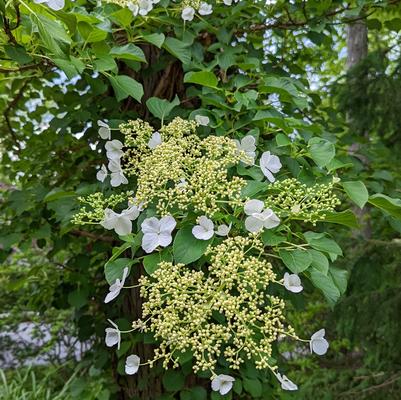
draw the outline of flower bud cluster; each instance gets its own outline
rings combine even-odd
[[[81,207],[78,213],[74,214],[72,219],[72,223],[78,225],[94,223],[97,224],[104,219],[104,210],[107,208],[114,208],[121,203],[126,202],[127,198],[128,197],[132,196],[132,192],[129,191],[118,194],[113,194],[106,198],[103,193],[99,192],[89,195],[86,197],[78,197],[78,201],[82,204],[87,204],[90,208],[89,210],[86,206]]]
[[[281,218],[288,217],[288,216],[316,224],[316,222],[325,218],[326,213],[333,212],[337,206],[341,203],[333,191],[334,186],[334,182],[326,184],[316,184],[312,186],[308,186],[294,178],[290,178],[281,181],[277,181],[270,186],[271,192],[265,200],[265,206],[274,209],[277,215]]]
[[[271,264],[261,257],[263,246],[256,236],[244,237],[238,236],[224,240],[219,246],[208,248],[207,255],[211,258],[207,270],[196,270],[182,264],[173,264],[169,262],[161,262],[151,277],[141,277],[140,282],[140,294],[144,299],[142,319],[134,322],[132,327],[154,334],[160,345],[151,364],[158,359],[163,358],[165,369],[171,360],[174,366],[178,366],[179,355],[190,349],[194,358],[193,367],[195,372],[209,370],[213,373],[219,356],[224,356],[232,369],[238,369],[245,359],[253,359],[257,368],[261,369],[269,367],[269,360],[272,354],[272,345],[282,333],[294,334],[292,328],[286,326],[283,311],[285,304],[282,299],[266,293],[267,287],[277,280]]]
[[[239,177],[229,178],[228,168],[240,162],[241,156],[233,140],[226,137],[210,136],[202,140],[194,133],[198,123],[194,121],[187,121],[176,117],[171,123],[160,129],[161,143],[153,149],[148,148],[148,143],[153,133],[147,124],[140,121],[132,121],[121,126],[121,131],[125,135],[128,148],[125,153],[124,161],[126,174],[137,176],[137,188],[136,197],[145,207],[155,201],[159,214],[164,215],[171,213],[176,207],[182,211],[192,210],[211,216],[219,209],[218,201],[227,200],[234,204],[240,204],[240,193],[245,181]]]

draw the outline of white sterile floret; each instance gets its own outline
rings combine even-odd
[[[143,16],[146,16],[153,8],[153,4],[151,0],[139,0],[138,2],[139,10],[139,14]]]
[[[228,375],[221,374],[219,375],[214,377],[211,383],[212,390],[214,391],[218,391],[221,395],[225,395],[226,394],[232,389],[235,378],[232,377]]]
[[[227,226],[226,224],[222,224],[218,226],[217,230],[214,232],[219,236],[228,236],[229,233],[231,229],[232,223],[231,223]]]
[[[60,10],[64,8],[65,2],[64,0],[34,0],[34,3],[39,4],[43,3],[47,5],[50,8],[56,11]]]
[[[120,279],[116,279],[115,283],[111,284],[109,288],[109,292],[106,297],[104,301],[104,303],[108,303],[114,299],[118,296],[125,283],[126,278],[128,274],[128,267],[124,267],[123,274],[121,280]]]
[[[114,140],[106,142],[105,147],[106,151],[106,155],[109,160],[113,160],[120,159],[123,154],[122,147],[123,149],[123,144],[118,140],[114,139]]]
[[[175,219],[171,216],[166,216],[160,219],[153,217],[147,218],[142,222],[141,227],[142,231],[144,235],[142,239],[142,248],[146,253],[150,253],[154,251],[158,246],[165,247],[169,245],[172,241],[172,232],[176,225]]]
[[[113,321],[109,320],[107,321],[115,328],[106,328],[105,331],[106,334],[105,341],[106,346],[111,347],[117,344],[117,345],[118,350],[120,347],[121,337],[121,333],[117,326]]]
[[[159,145],[162,143],[162,138],[159,132],[158,133],[157,131],[153,133],[149,141],[148,142],[148,146],[150,149],[154,149]]]
[[[303,286],[302,285],[301,280],[297,274],[290,274],[286,272],[284,275],[284,287],[288,290],[294,293],[298,293],[302,291],[303,290]]]
[[[209,240],[214,234],[214,223],[209,219],[205,216],[202,216],[197,219],[198,225],[195,225],[192,229],[192,233],[194,237],[200,240]]]
[[[123,172],[120,159],[119,158],[117,159],[110,159],[108,165],[108,167],[111,173],[111,180],[110,182],[111,186],[116,187],[120,186],[122,184],[128,184],[128,181]]]
[[[281,169],[282,165],[278,157],[274,155],[273,155],[268,151],[267,151],[262,154],[260,161],[260,167],[263,173],[271,183],[275,181],[275,177],[272,175],[276,173]]]
[[[241,139],[241,141],[234,139],[235,142],[237,147],[238,151],[242,151],[245,155],[241,160],[243,163],[253,165],[255,161],[256,154],[255,149],[256,151],[256,141],[254,137],[250,135],[248,135]]]
[[[313,334],[311,337],[310,342],[310,351],[315,353],[318,355],[324,355],[327,351],[329,347],[329,345],[328,341],[324,338],[325,334],[325,329],[321,329]]]
[[[104,228],[109,230],[114,229],[118,235],[126,235],[132,232],[132,221],[136,219],[139,216],[140,212],[139,208],[137,206],[133,205],[119,214],[112,210],[108,208],[105,209],[104,214],[104,218],[100,223]]]
[[[138,371],[140,364],[140,357],[136,355],[131,355],[126,358],[125,367],[125,373],[128,375],[134,375]]]
[[[110,140],[111,138],[111,131],[109,126],[104,122],[98,119],[97,124],[99,126],[98,133],[101,138],[105,140]]]
[[[284,375],[279,374],[281,373],[276,373],[275,375],[281,384],[281,388],[284,390],[293,391],[298,390],[298,386],[289,379]]]
[[[207,126],[209,124],[210,120],[208,116],[198,115],[195,116],[195,120],[199,125],[203,126]]]
[[[106,167],[103,163],[100,169],[97,173],[96,175],[96,179],[101,182],[104,182],[108,174],[108,172]]]
[[[280,220],[276,214],[272,210],[268,208],[264,210],[264,204],[261,200],[253,199],[247,201],[244,206],[244,212],[248,216],[245,221],[245,226],[248,231],[253,232],[257,232],[264,228],[268,229],[272,229],[280,224]]]
[[[127,4],[128,9],[131,11],[134,16],[137,16],[139,12],[139,7],[138,5],[131,2]]]
[[[195,9],[192,7],[185,7],[182,11],[181,16],[184,21],[192,21],[194,17],[195,13]]]
[[[198,10],[199,14],[204,16],[205,15],[210,15],[213,11],[212,5],[208,4],[204,2],[202,2]]]

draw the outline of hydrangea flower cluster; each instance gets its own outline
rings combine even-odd
[[[224,200],[228,200],[233,204],[240,204],[240,192],[245,183],[243,179],[236,176],[229,178],[228,168],[239,163],[241,156],[233,140],[226,137],[209,136],[205,139],[201,139],[193,133],[197,125],[196,121],[186,121],[180,118],[175,118],[171,123],[161,128],[159,132],[154,132],[148,124],[138,120],[121,126],[121,130],[126,138],[125,142],[128,147],[126,154],[126,170],[128,175],[137,177],[137,185],[136,198],[146,206],[157,200],[157,210],[162,215],[168,215],[176,209],[183,211],[192,209],[196,212],[201,212],[211,216],[219,209],[218,202]]]
[[[109,161],[108,170],[104,165],[97,173],[98,180],[106,183],[110,171],[110,185],[114,187],[129,184],[135,189],[105,197],[101,192],[79,199],[84,205],[72,221],[78,224],[99,224],[123,237],[134,231],[138,233],[144,256],[166,248],[184,231],[204,249],[201,263],[190,261],[186,264],[180,262],[173,251],[174,261],[160,261],[151,276],[142,276],[135,286],[124,286],[129,274],[129,267],[124,268],[121,274],[111,285],[104,301],[108,303],[115,300],[125,288],[138,288],[143,299],[141,318],[133,322],[131,331],[121,331],[112,320],[106,331],[106,346],[119,348],[122,334],[137,330],[152,333],[159,343],[152,359],[143,361],[134,353],[126,358],[125,370],[128,375],[136,374],[141,365],[152,365],[160,359],[166,369],[171,365],[176,368],[183,354],[191,351],[194,372],[210,371],[212,389],[224,395],[232,389],[235,379],[232,375],[218,374],[218,359],[224,358],[232,371],[238,370],[243,362],[252,358],[257,369],[268,369],[274,374],[284,390],[297,390],[297,385],[278,372],[277,366],[272,363],[272,345],[285,335],[308,343],[311,351],[319,355],[326,353],[328,346],[324,329],[313,334],[310,340],[299,339],[284,317],[285,302],[276,289],[281,286],[295,295],[303,290],[301,278],[297,274],[285,272],[281,280],[274,271],[259,234],[265,230],[279,229],[284,219],[295,214],[297,218],[313,223],[324,217],[324,213],[334,210],[339,201],[333,194],[333,183],[308,187],[294,179],[276,180],[282,166],[279,158],[268,150],[258,155],[256,138],[250,135],[237,140],[221,136],[199,137],[196,133],[198,126],[209,124],[207,117],[199,116],[193,121],[177,118],[157,131],[140,119],[120,125],[119,129],[124,138],[123,142],[112,138],[111,130],[106,123],[99,121],[99,136],[106,141],[104,148]],[[236,167],[240,165],[252,168],[259,167],[266,179],[267,195],[246,198],[241,194],[247,182],[236,174]]]
[[[282,218],[290,216],[313,224],[325,218],[327,213],[333,212],[337,206],[342,203],[333,191],[335,183],[334,179],[330,182],[326,184],[316,184],[312,186],[308,186],[293,178],[290,178],[275,182],[270,186],[269,194],[264,203],[266,207],[274,208],[278,216]]]
[[[160,358],[164,358],[164,366],[168,367],[169,359],[178,366],[179,354],[191,350],[195,360],[193,366],[194,372],[209,370],[216,376],[215,369],[218,357],[223,355],[233,369],[238,369],[245,359],[253,359],[257,368],[261,369],[270,368],[269,361],[272,354],[272,344],[281,334],[295,335],[293,329],[285,324],[283,312],[285,304],[283,300],[266,293],[266,289],[277,281],[271,264],[261,257],[263,246],[258,237],[235,237],[226,239],[218,246],[209,248],[206,254],[210,256],[210,261],[206,270],[191,269],[182,264],[163,262],[151,277],[140,278],[141,295],[144,299],[142,320],[134,321],[133,326],[146,332],[153,332],[160,345],[152,362]],[[224,325],[216,321],[224,320]]]

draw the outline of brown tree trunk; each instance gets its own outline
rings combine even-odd
[[[362,19],[347,26],[347,55],[346,66],[347,70],[350,70],[366,58],[368,54],[368,29],[365,20]],[[354,212],[357,216],[361,229],[353,233],[355,237],[361,235],[366,239],[371,238],[371,228],[369,218],[369,214],[366,208],[362,209],[355,207]],[[355,153],[358,153],[361,147],[360,143],[354,143],[350,150]],[[362,154],[357,157],[368,167],[368,160]],[[360,135],[365,137],[368,142],[369,139],[368,132],[359,132]],[[348,113],[347,119],[351,122],[354,116]]]

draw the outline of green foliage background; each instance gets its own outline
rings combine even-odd
[[[356,218],[349,214],[342,219],[327,230],[341,243],[345,257],[335,263],[349,272],[348,288],[335,286],[336,295],[331,304],[307,282],[305,299],[291,298],[296,331],[325,326],[332,346],[327,358],[295,357],[297,350],[285,343],[291,356],[287,368],[295,370],[299,393],[285,393],[266,375],[245,365],[231,397],[249,399],[399,399],[401,376],[399,333],[401,198],[400,191],[400,44],[401,14],[398,1],[294,1],[278,1],[273,7],[244,0],[230,7],[216,5],[214,15],[184,25],[178,14],[155,13],[138,24],[129,11],[111,3],[99,5],[81,0],[68,3],[63,11],[53,11],[45,6],[26,2],[0,2],[0,105],[1,109],[0,232],[0,295],[2,331],[15,331],[20,323],[30,321],[37,325],[51,324],[51,342],[44,347],[18,346],[15,360],[21,373],[6,369],[0,393],[6,399],[30,398],[113,399],[132,398],[138,387],[145,399],[157,387],[158,398],[207,399],[206,380],[193,378],[189,366],[165,373],[159,368],[133,379],[119,375],[128,346],[115,355],[103,345],[105,321],[134,313],[135,303],[129,296],[118,300],[117,306],[105,307],[102,302],[107,287],[103,270],[112,248],[119,245],[117,238],[96,229],[80,230],[69,222],[78,206],[76,197],[102,189],[95,179],[96,168],[104,157],[91,149],[98,140],[96,121],[107,118],[114,127],[124,120],[142,117],[156,126],[177,116],[189,117],[199,113],[209,116],[217,134],[254,133],[263,138],[297,178],[306,183],[324,179],[326,170],[339,171],[344,181],[364,181],[371,197],[364,213],[355,208],[362,229],[357,229]],[[346,25],[364,19],[369,27],[369,56],[347,73],[344,58]],[[70,353],[64,361],[50,355],[49,348],[66,335],[80,339],[89,347],[78,364]],[[24,360],[40,353],[52,364],[26,371]],[[311,137],[320,137],[320,146],[314,148]],[[148,338],[134,336],[136,347]],[[2,349],[14,346],[1,337]],[[299,141],[292,143],[288,135],[299,135]]]

